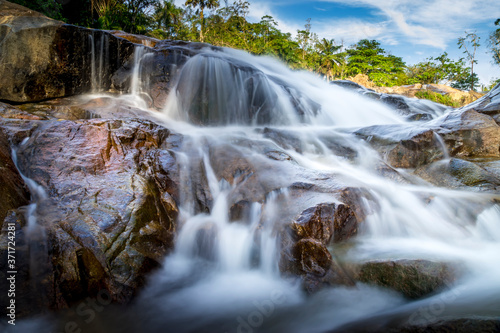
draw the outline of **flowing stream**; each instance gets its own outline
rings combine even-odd
[[[331,85],[309,73],[291,71],[277,61],[267,57],[257,57],[235,50],[205,50],[187,61],[179,73],[163,112],[155,115],[160,123],[185,135],[183,145],[176,154],[182,184],[178,234],[174,252],[165,259],[163,268],[155,273],[133,304],[125,308],[108,306],[97,319],[80,327],[86,332],[301,332],[350,331],[379,328],[392,322],[415,324],[431,323],[443,317],[500,317],[500,266],[497,261],[500,250],[500,206],[493,203],[494,194],[446,189],[432,186],[409,174],[407,182],[381,176],[379,170],[383,158],[355,132],[370,125],[406,132],[429,127],[443,114],[437,112],[430,121],[410,122],[387,106],[340,87]],[[339,179],[344,186],[366,188],[377,205],[377,209],[364,208],[367,214],[357,236],[344,244],[330,246],[331,252],[349,262],[376,259],[423,259],[458,263],[465,272],[460,279],[440,293],[417,301],[410,301],[395,292],[359,283],[354,287],[330,287],[308,296],[296,280],[281,277],[278,266],[280,251],[278,225],[288,215],[297,213],[290,206],[296,198],[290,190],[298,180],[289,178],[291,174],[318,175],[327,179]],[[253,174],[244,172],[230,179],[221,178],[213,151],[225,147],[261,166],[256,181]],[[230,209],[249,182],[257,183],[265,199],[251,201],[244,214],[236,219],[230,219]],[[262,146],[277,146],[268,129],[287,133],[295,139],[293,146],[277,149],[293,162],[272,162]],[[141,87],[141,60],[149,54],[141,47],[135,51],[136,64],[130,96],[124,96],[134,103],[145,90]],[[204,173],[211,198],[201,210],[190,181],[200,169]],[[97,74],[105,60],[92,56],[98,60],[92,67]],[[443,151],[443,162],[449,158],[442,139],[437,137]],[[321,199],[334,200],[323,192]]]

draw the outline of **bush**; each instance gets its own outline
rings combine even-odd
[[[456,108],[461,106],[461,103],[452,99],[449,95],[443,95],[432,91],[426,90],[421,90],[423,91],[418,91],[415,95],[417,98],[430,100],[434,102],[449,106]]]

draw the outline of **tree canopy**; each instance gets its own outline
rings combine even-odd
[[[458,40],[458,46],[465,51],[465,59],[452,60],[446,52],[438,56],[428,58],[414,65],[406,65],[402,58],[394,55],[383,49],[378,41],[365,39],[361,40],[354,45],[346,46],[342,40],[321,38],[315,33],[310,19],[305,20],[304,29],[299,29],[295,37],[278,29],[276,20],[271,15],[264,15],[259,22],[251,22],[247,19],[250,3],[244,0],[224,1],[222,7],[219,0],[186,0],[183,7],[176,6],[174,0],[85,0],[68,2],[57,0],[10,0],[41,12],[47,16],[73,24],[94,28],[120,30],[132,33],[144,34],[161,39],[173,39],[204,42],[219,46],[242,49],[257,55],[268,55],[278,58],[294,69],[304,69],[314,72],[328,80],[342,79],[363,73],[379,86],[387,86],[420,83],[445,83],[464,90],[478,87],[478,78],[473,68],[477,61],[475,54],[479,41],[475,34],[467,34]],[[500,18],[494,24],[499,27],[489,35],[488,44],[495,63],[500,66]]]

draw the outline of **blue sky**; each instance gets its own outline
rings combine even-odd
[[[482,83],[489,83],[491,79],[500,77],[500,66],[491,64],[492,57],[487,48],[487,37],[494,29],[494,21],[500,17],[500,0],[300,0],[277,0],[273,1],[249,0],[250,4],[249,20],[258,22],[263,15],[271,15],[278,23],[281,30],[295,35],[298,29],[303,29],[307,19],[311,18],[311,30],[321,38],[335,39],[339,43],[343,40],[345,45],[350,45],[364,38],[379,40],[385,50],[397,56],[401,56],[407,64],[413,64],[432,56],[436,56],[445,51],[454,59],[464,56],[457,46],[457,39],[465,34],[465,31],[477,33],[481,38],[481,46],[477,52],[478,63],[475,67]],[[183,0],[176,0],[176,4],[183,4]]]

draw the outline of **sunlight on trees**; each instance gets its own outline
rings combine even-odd
[[[62,6],[58,0],[10,0],[52,17],[73,24],[108,30],[122,30],[132,33],[144,34],[160,39],[174,39],[209,43],[213,45],[241,49],[257,55],[266,55],[278,58],[293,69],[305,69],[321,75],[326,80],[344,79],[359,74],[366,74],[371,81],[380,86],[443,83],[462,90],[475,89],[478,85],[478,77],[474,70],[474,64],[477,64],[476,53],[479,46],[479,37],[474,33],[467,33],[458,39],[458,47],[464,51],[465,57],[457,60],[451,59],[446,52],[436,57],[430,57],[414,65],[406,65],[402,58],[391,54],[382,48],[378,41],[365,39],[347,47],[342,40],[320,38],[313,30],[311,19],[306,20],[304,28],[297,31],[296,37],[279,30],[276,20],[271,15],[264,15],[259,22],[249,22],[247,18],[249,12],[250,2],[244,0],[224,1],[222,7],[219,0],[186,0],[183,7],[176,6],[174,0],[84,0]],[[488,46],[496,65],[500,65],[500,18],[494,24],[499,27],[491,33],[488,40]]]

